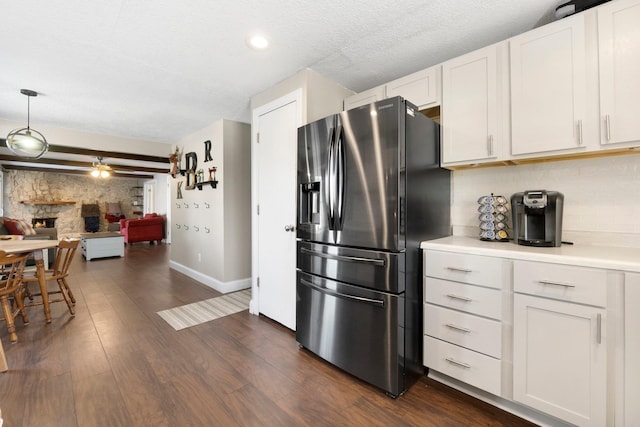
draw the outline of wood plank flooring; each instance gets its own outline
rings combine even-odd
[[[331,366],[297,346],[293,332],[266,318],[250,315],[245,311],[177,332],[157,315],[157,311],[214,297],[220,294],[168,268],[170,245],[133,244],[127,246],[124,258],[98,259],[86,263],[79,254],[72,265],[70,284],[77,299],[76,316],[72,319],[63,303],[52,304],[53,323],[45,324],[41,307],[29,308],[31,323],[26,326],[17,320],[18,344],[10,344],[4,321],[0,323],[0,337],[5,348],[10,370],[0,376],[0,406],[6,427],[179,426],[530,426],[527,422],[424,377],[404,395],[395,400],[387,397],[380,391]]]

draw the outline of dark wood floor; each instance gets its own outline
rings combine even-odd
[[[426,378],[419,381],[404,395],[394,400],[299,348],[291,331],[268,319],[243,312],[177,332],[156,315],[157,311],[217,296],[216,292],[168,268],[170,245],[135,244],[127,246],[125,257],[87,262],[79,255],[74,261],[70,283],[77,298],[77,316],[70,317],[63,302],[52,305],[53,323],[46,325],[40,307],[30,307],[31,323],[25,327],[17,320],[19,343],[10,345],[4,322],[0,323],[0,335],[11,370],[0,375],[0,406],[6,427],[137,426],[490,426],[527,426],[531,424]]]

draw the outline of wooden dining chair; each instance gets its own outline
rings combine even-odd
[[[3,319],[6,323],[11,342],[17,342],[17,337],[15,325],[15,319],[20,313],[24,323],[28,325],[29,321],[24,306],[23,298],[24,296],[24,286],[21,280],[26,262],[29,254],[7,254],[0,249],[0,304],[2,307]]]
[[[47,283],[51,281],[56,281],[58,288],[57,290],[46,290],[46,295],[43,295],[43,291],[33,293],[28,285],[39,282],[36,271],[23,274],[22,282],[25,284],[25,292],[29,300],[24,306],[43,305],[43,299],[47,297],[49,304],[64,301],[67,305],[70,313],[73,317],[75,314],[74,306],[76,301],[72,292],[66,279],[69,275],[70,266],[78,247],[80,239],[62,239],[58,245],[55,260],[51,269],[45,270],[45,280]],[[50,296],[60,293],[60,297],[56,299],[51,299]],[[39,300],[34,299],[38,296],[42,298]]]

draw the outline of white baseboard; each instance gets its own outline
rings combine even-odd
[[[173,261],[169,261],[169,267],[219,292],[224,293],[234,292],[245,289],[251,288],[251,278],[242,279],[228,282],[222,282],[195,270]]]
[[[517,403],[489,393],[455,379],[439,372],[429,369],[428,377],[451,387],[455,389],[522,418],[543,427],[571,427],[572,425],[558,419],[539,412]]]

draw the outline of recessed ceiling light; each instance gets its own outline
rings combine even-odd
[[[264,36],[260,35],[251,35],[247,40],[248,45],[253,49],[258,50],[262,50],[266,49],[269,45],[268,41]]]

